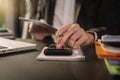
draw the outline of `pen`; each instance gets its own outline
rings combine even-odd
[[[54,28],[50,25],[46,23],[42,23],[37,20],[31,19],[27,19],[23,17],[19,17],[19,21],[20,20],[28,22],[32,22],[36,25],[41,27],[49,29],[55,32],[58,30]]]

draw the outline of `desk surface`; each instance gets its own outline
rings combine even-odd
[[[35,59],[38,55],[40,51],[35,50],[31,51],[20,52],[16,53],[8,54],[4,55],[0,55],[0,80],[113,80],[113,78],[116,79],[108,73],[107,69],[103,60],[99,60],[97,59],[95,54],[94,47],[93,47],[90,46],[83,50],[86,55],[86,61],[72,62],[67,62],[59,61],[61,62],[53,61],[38,61]],[[43,49],[41,48],[46,44],[39,42],[37,42],[39,49]]]

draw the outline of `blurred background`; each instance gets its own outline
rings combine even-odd
[[[32,18],[35,19],[35,15],[36,15],[37,8],[32,9],[34,8],[32,7],[36,7],[38,3],[37,1],[39,0],[0,0],[0,30],[5,29],[3,28],[7,28],[11,30],[15,36],[15,37],[20,38],[28,38],[30,37],[28,31],[27,33],[28,27],[28,23],[25,23],[19,20],[20,15],[21,16],[30,19],[28,18]]]

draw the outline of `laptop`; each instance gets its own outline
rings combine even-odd
[[[13,40],[4,38],[0,38],[0,54],[2,54],[14,52],[22,51],[29,50],[36,49],[36,44],[25,42]]]

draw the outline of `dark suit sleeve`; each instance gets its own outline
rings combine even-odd
[[[100,38],[101,38],[102,35],[107,34],[113,35],[120,34],[120,0],[84,0],[82,6],[79,18],[79,21],[78,21],[81,26],[82,27],[87,31],[95,31],[97,34],[99,39]]]
[[[97,27],[92,28],[86,31],[89,32],[95,32],[97,34],[94,36],[98,38],[96,39],[100,39],[102,35],[106,34],[107,32],[106,33],[107,30],[105,26],[99,26]]]

